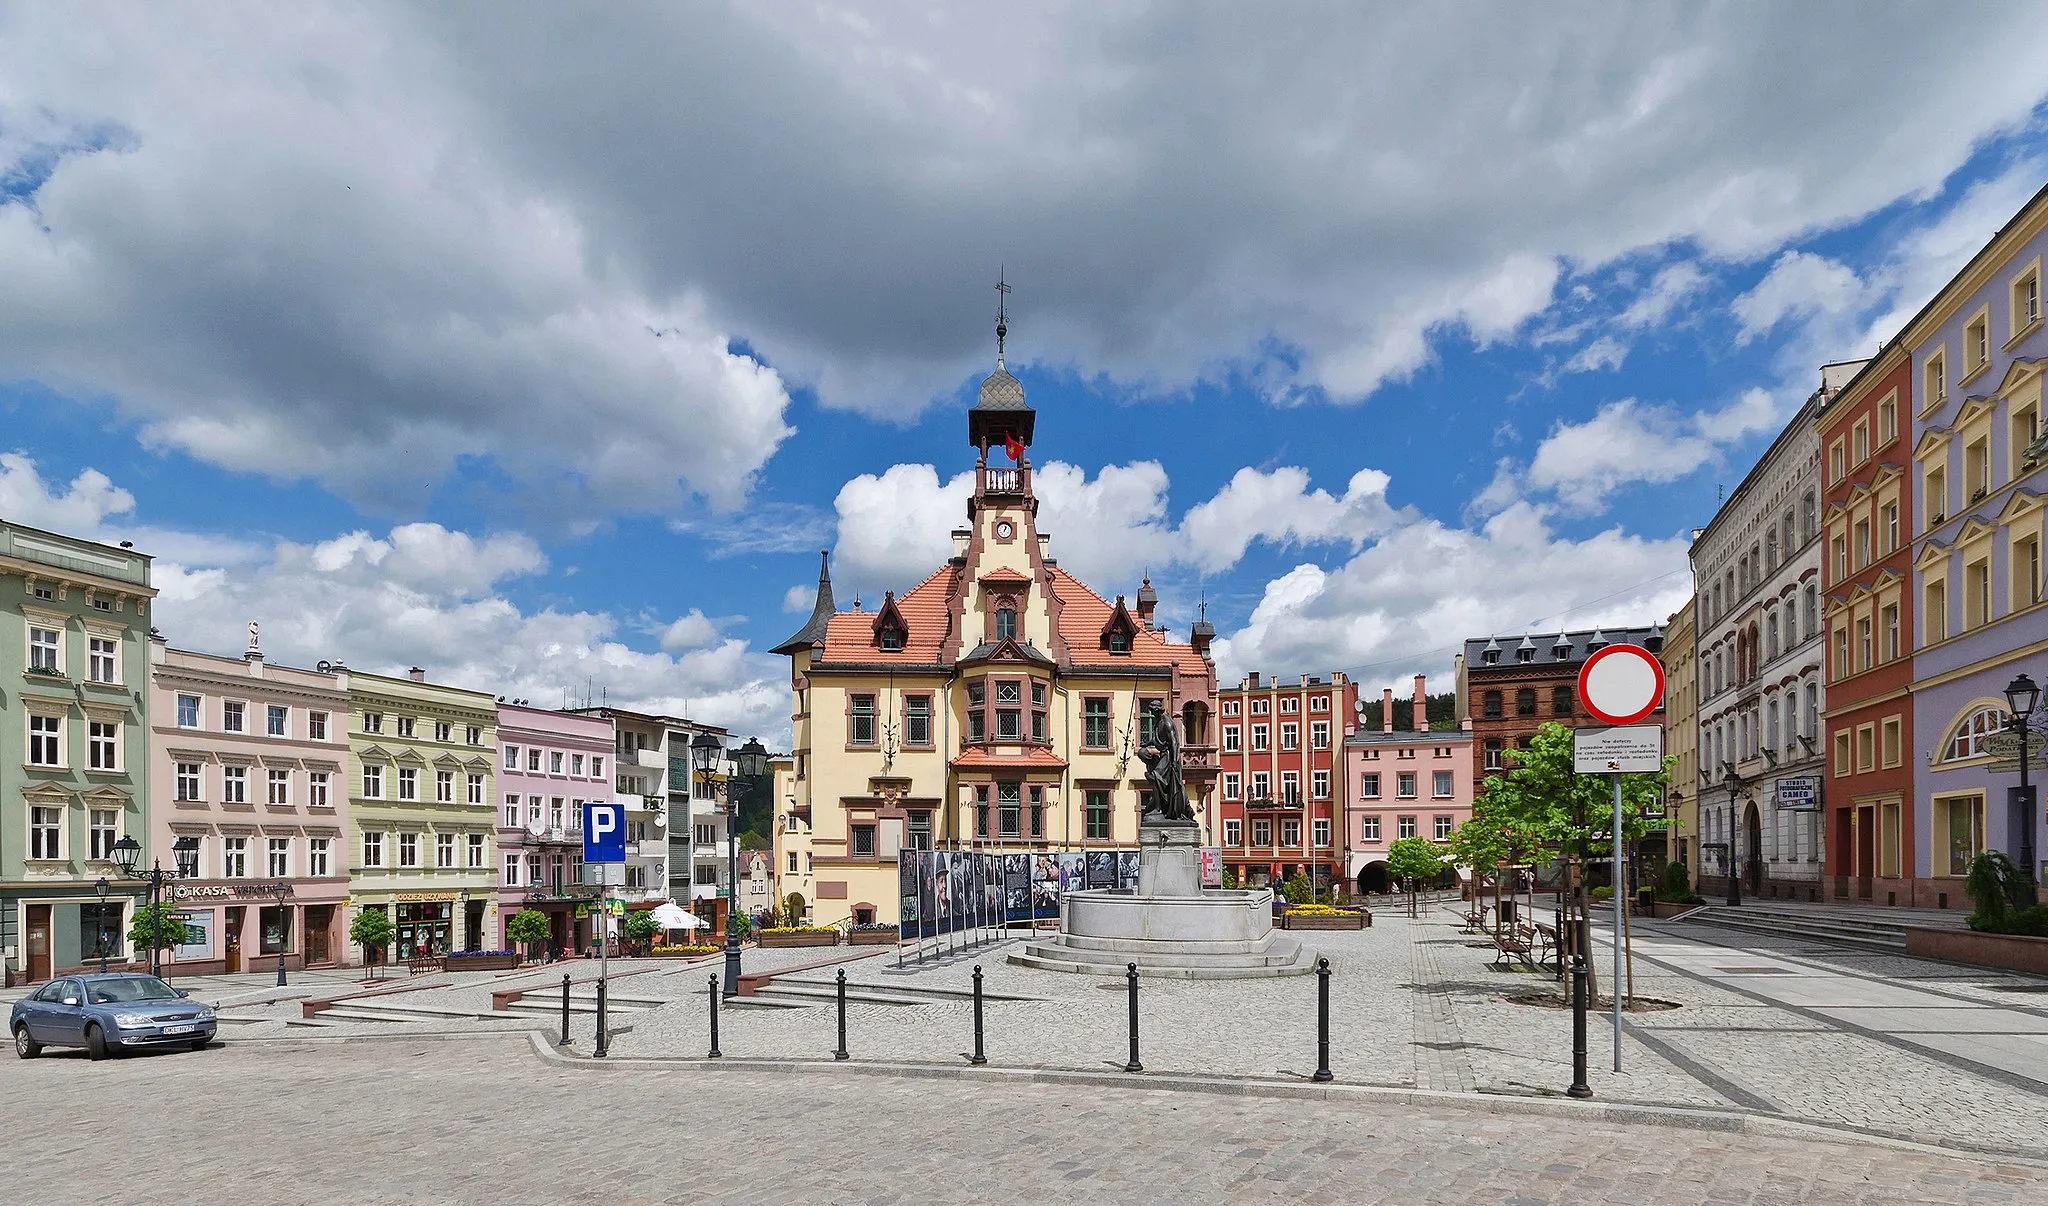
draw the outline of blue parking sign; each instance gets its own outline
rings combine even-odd
[[[625,859],[625,807],[622,803],[592,801],[584,803],[584,862],[589,863],[623,863]]]

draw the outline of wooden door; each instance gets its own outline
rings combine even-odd
[[[226,916],[225,945],[225,972],[236,973],[243,969],[243,960],[241,948],[241,935],[244,910],[238,907],[225,910]]]
[[[329,930],[332,922],[333,906],[307,906],[304,918],[304,966],[329,963]]]
[[[1873,895],[1873,879],[1875,867],[1877,826],[1876,821],[1876,809],[1872,807],[1862,807],[1857,810],[1855,865],[1858,899],[1869,900]]]
[[[27,967],[29,978],[33,981],[47,980],[52,973],[51,952],[51,906],[47,904],[32,904],[27,907],[28,956]]]

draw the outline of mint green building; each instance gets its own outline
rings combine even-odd
[[[150,558],[144,554],[0,521],[0,945],[9,984],[96,962],[103,948],[110,959],[126,959],[126,920],[146,885],[123,878],[112,857],[114,844],[127,835],[143,845],[143,866],[161,852],[150,849],[147,810],[149,700]],[[95,885],[101,877],[110,881],[104,909]]]

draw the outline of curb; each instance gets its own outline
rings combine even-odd
[[[588,1071],[724,1071],[863,1075],[901,1078],[966,1080],[1011,1084],[1058,1084],[1269,1099],[1450,1108],[1488,1114],[1519,1115],[1848,1144],[1862,1144],[1949,1158],[1963,1158],[2048,1169],[2048,1159],[2030,1152],[1945,1145],[1850,1127],[1772,1117],[1740,1110],[1692,1108],[1638,1103],[1581,1102],[1570,1099],[1488,1093],[1462,1093],[1391,1086],[1328,1084],[1174,1074],[1141,1074],[1073,1069],[972,1067],[946,1064],[786,1059],[655,1057],[594,1058],[564,1053],[536,1031],[528,1036],[535,1057],[552,1066]]]

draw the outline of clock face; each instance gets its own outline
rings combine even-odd
[[[995,526],[995,534],[1000,539],[1006,540],[1012,538],[1014,531],[1014,527],[1008,520],[998,522]]]

